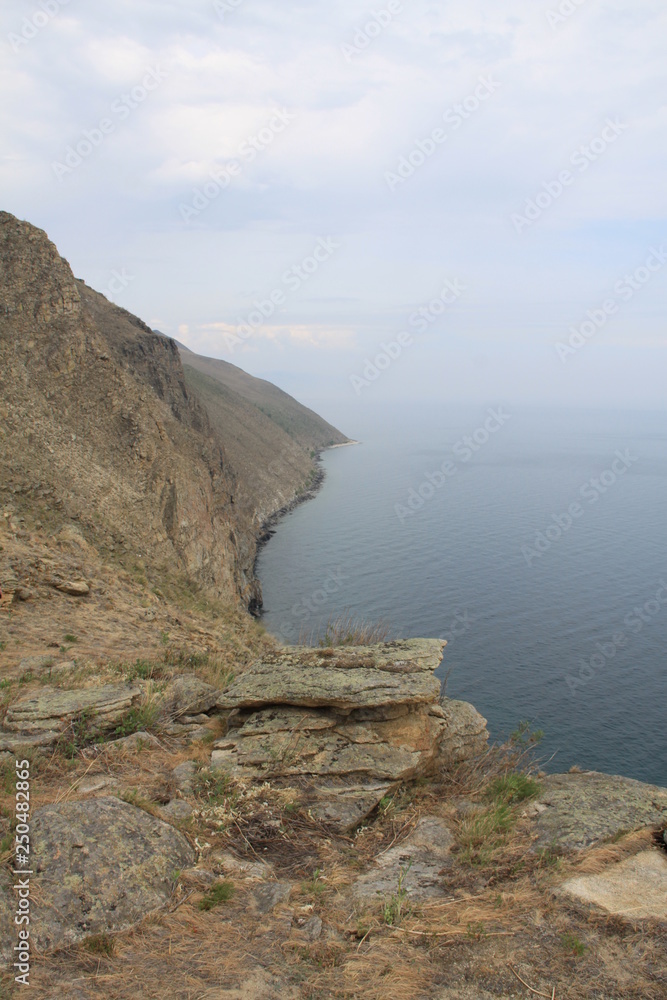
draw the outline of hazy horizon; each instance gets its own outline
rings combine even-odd
[[[511,1],[500,9],[489,0],[370,4],[348,0],[325,6],[293,0],[277,9],[264,0],[201,0],[195,3],[113,0],[96,12],[68,0],[32,0],[2,10],[2,207],[46,230],[78,277],[198,353],[222,358],[281,386],[334,420],[391,401],[445,400],[460,403],[664,409],[665,305],[664,58],[667,10],[657,2],[595,4],[586,0]]]

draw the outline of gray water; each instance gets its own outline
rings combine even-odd
[[[574,764],[667,785],[665,714],[667,627],[667,524],[664,515],[667,480],[667,415],[519,411],[478,409],[413,408],[366,415],[345,432],[363,439],[362,445],[331,450],[322,457],[327,480],[318,495],[283,519],[258,558],[258,571],[264,593],[266,627],[286,643],[322,628],[330,617],[350,610],[365,620],[390,622],[393,636],[448,638],[440,673],[449,696],[471,701],[488,719],[493,738],[504,738],[524,719],[545,733],[541,749],[550,770],[565,770]]]

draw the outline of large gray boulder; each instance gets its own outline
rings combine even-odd
[[[526,809],[527,814],[535,817],[536,848],[554,846],[571,850],[580,850],[592,844],[623,833],[658,824],[667,819],[667,789],[647,784],[631,779],[594,772],[571,772],[564,774],[547,775],[541,782],[542,792],[539,798]]]
[[[217,700],[220,709],[255,709],[277,705],[336,708],[341,711],[351,711],[359,708],[411,704],[429,704],[437,701],[441,684],[433,674],[441,660],[444,641],[436,639],[410,639],[370,646],[346,647],[324,650],[305,647],[289,647],[255,664],[233,681]]]
[[[101,797],[49,805],[35,811],[32,822],[32,842],[34,873],[31,879],[39,893],[35,898],[31,933],[39,950],[50,950],[75,944],[90,935],[127,930],[165,905],[171,896],[174,871],[193,866],[195,855],[187,840],[172,826],[131,805],[112,797]]]
[[[29,734],[64,731],[73,720],[87,713],[97,729],[103,730],[115,725],[140,698],[142,694],[141,687],[125,684],[110,684],[100,687],[91,687],[73,690],[63,690],[47,686],[8,707],[4,722],[5,728],[10,731]]]

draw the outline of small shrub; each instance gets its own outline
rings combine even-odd
[[[200,910],[205,911],[209,911],[215,907],[232,899],[235,892],[234,884],[228,881],[221,881],[211,886],[211,887],[200,901],[198,905]]]
[[[586,945],[582,943],[578,937],[571,933],[564,933],[561,937],[561,942],[563,947],[566,951],[570,952],[580,958],[586,951]]]
[[[388,640],[391,630],[389,624],[381,621],[376,623],[365,622],[348,613],[337,616],[329,619],[321,635],[314,632],[307,634],[302,633],[299,639],[299,644],[326,648],[341,646],[360,646],[377,644]]]
[[[108,934],[103,933],[98,935],[94,935],[88,938],[84,942],[84,946],[90,953],[101,955],[112,956],[115,951],[115,940]]]
[[[68,633],[64,635],[63,640],[65,643],[74,644],[78,642],[78,638],[75,634]]]
[[[149,731],[156,727],[159,714],[159,709],[156,703],[149,702],[143,705],[133,707],[122,717],[114,731],[114,736],[123,737],[131,735],[137,732]]]
[[[162,675],[161,665],[146,661],[138,660],[133,664],[125,667],[124,672],[127,681],[159,679]]]
[[[487,791],[487,799],[508,805],[512,805],[538,796],[542,790],[538,782],[521,772],[515,772],[503,776],[494,780]]]
[[[410,911],[410,907],[408,903],[408,893],[405,887],[404,883],[412,864],[411,860],[405,867],[400,869],[397,887],[397,891],[385,900],[382,913],[383,919],[386,925],[395,927],[399,926],[404,916],[408,915]]]

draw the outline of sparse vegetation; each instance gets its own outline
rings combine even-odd
[[[104,934],[94,935],[89,937],[84,941],[83,945],[86,950],[96,955],[103,955],[109,957],[113,955],[115,951],[115,941],[113,937],[108,934]]]
[[[408,893],[405,887],[405,881],[412,865],[411,861],[405,866],[400,869],[396,891],[384,901],[382,912],[384,923],[392,927],[396,927],[400,925],[404,917],[410,913],[410,908],[408,900]]]
[[[301,633],[298,644],[324,648],[343,646],[361,646],[384,642],[389,639],[391,632],[389,624],[385,622],[368,623],[349,613],[330,618],[322,632],[313,631]]]
[[[199,902],[198,907],[202,911],[209,911],[215,907],[229,901],[233,898],[235,891],[235,887],[233,883],[229,881],[220,881],[211,886],[211,887]]]
[[[575,934],[568,932],[561,935],[562,946],[566,951],[571,953],[578,957],[583,956],[586,950],[586,946]]]

